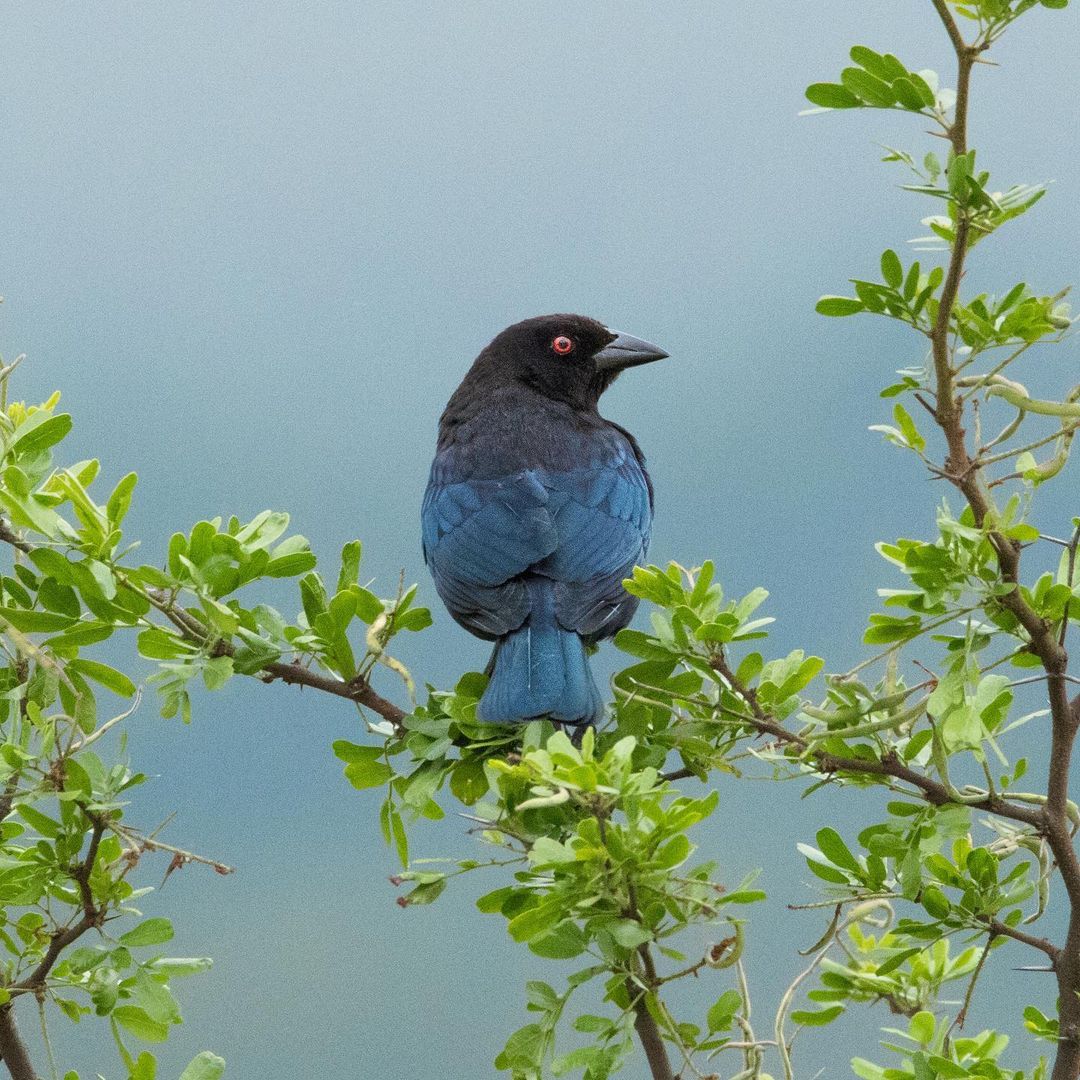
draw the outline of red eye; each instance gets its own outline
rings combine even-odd
[[[554,352],[559,355],[565,355],[570,353],[574,347],[574,343],[569,337],[560,335],[553,339],[551,346]]]

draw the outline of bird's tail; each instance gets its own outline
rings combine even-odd
[[[498,642],[493,657],[491,679],[478,705],[477,718],[488,723],[513,723],[544,716],[567,723],[580,724],[596,722],[603,715],[603,701],[592,676],[583,641],[576,632],[562,628],[556,620],[554,590],[549,582],[537,580],[529,583],[531,611],[524,624]]]

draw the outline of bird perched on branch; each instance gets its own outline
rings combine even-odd
[[[423,549],[439,595],[456,621],[480,638],[495,642],[488,685],[477,708],[483,722],[513,723],[543,716],[569,724],[593,724],[603,713],[603,701],[590,672],[586,648],[627,626],[638,603],[621,584],[646,554],[651,529],[653,494],[643,455],[632,435],[597,412],[598,399],[623,370],[668,356],[656,346],[579,315],[559,314],[525,320],[504,330],[478,356],[440,418],[437,449],[422,509]]]

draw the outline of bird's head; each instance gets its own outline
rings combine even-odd
[[[552,398],[565,401],[576,407],[594,407],[600,396],[624,369],[668,357],[668,353],[649,342],[611,329],[591,318],[572,314],[554,314],[524,320],[503,331],[482,351],[473,369],[503,381],[509,379],[529,385]]]

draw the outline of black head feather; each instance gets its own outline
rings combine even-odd
[[[600,395],[613,378],[597,370],[593,357],[616,338],[616,334],[594,319],[575,314],[554,314],[524,320],[504,330],[480,353],[466,377],[466,382],[476,381],[488,387],[513,383],[524,384],[552,399],[564,401],[576,408],[595,408]]]

